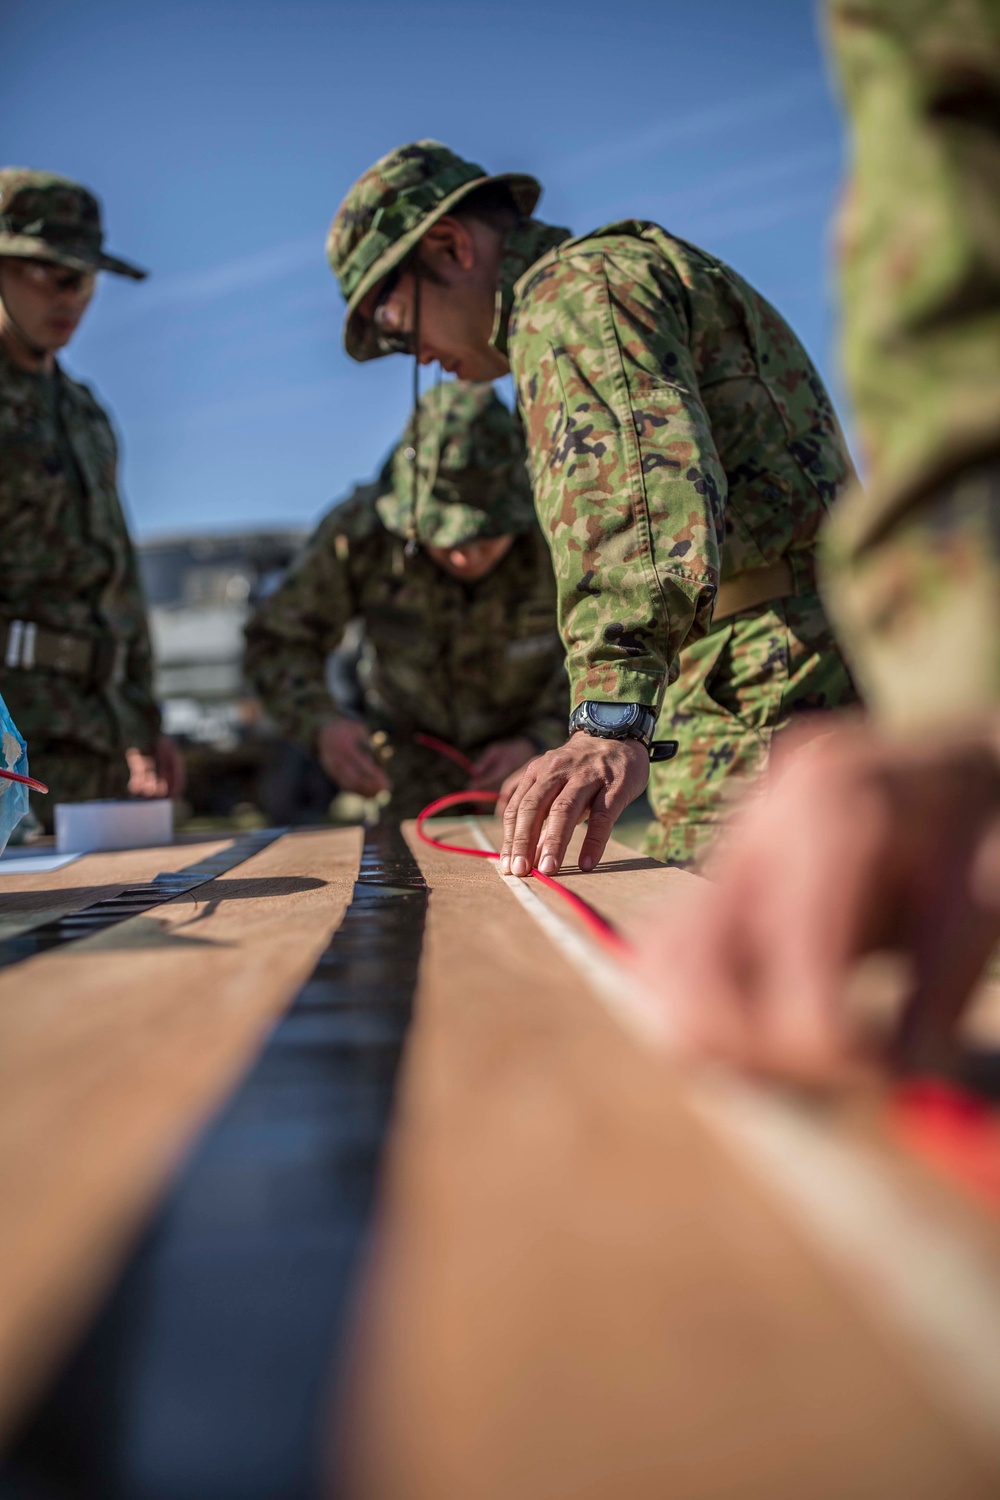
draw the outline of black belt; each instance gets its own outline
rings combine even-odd
[[[7,668],[23,670],[38,670],[83,678],[101,685],[108,683],[117,684],[124,679],[128,648],[127,644],[105,637],[98,640],[68,632],[53,631],[32,621],[15,619],[0,622],[0,659]]]

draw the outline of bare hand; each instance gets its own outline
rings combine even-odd
[[[718,852],[710,882],[699,882],[650,926],[640,944],[638,966],[645,985],[664,1007],[676,1050],[806,1082],[829,1082],[887,1057],[890,1029],[896,1058],[913,1066],[939,1063],[963,1007],[1000,933],[1000,766],[993,729],[944,742],[899,743],[849,725],[805,747],[779,750],[767,791],[744,811]]]
[[[129,772],[129,794],[136,797],[155,798],[180,796],[185,784],[185,771],[183,755],[173,740],[161,734],[151,755],[132,746],[125,751]]]
[[[373,797],[380,792],[391,790],[391,783],[375,759],[367,726],[358,720],[344,718],[334,720],[323,727],[318,735],[317,754],[324,771],[344,790],[366,797]]]
[[[503,873],[526,876],[536,865],[543,874],[555,874],[563,863],[573,830],[583,819],[589,822],[579,859],[580,870],[589,871],[599,862],[618,816],[642,792],[649,778],[649,755],[644,745],[635,739],[615,740],[576,733],[561,747],[531,761],[519,775],[507,778],[497,807],[504,820],[501,866]]]
[[[498,790],[507,778],[520,771],[538,752],[532,741],[523,736],[495,742],[487,746],[474,764],[469,785],[471,789]]]

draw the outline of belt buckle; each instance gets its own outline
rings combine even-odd
[[[4,661],[7,667],[29,670],[34,666],[37,629],[35,622],[16,619],[8,623]]]

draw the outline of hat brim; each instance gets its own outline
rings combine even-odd
[[[528,174],[502,173],[477,178],[465,183],[446,197],[408,232],[382,253],[362,278],[348,302],[344,325],[344,345],[347,353],[359,363],[385,356],[385,352],[378,347],[372,322],[359,313],[360,304],[372,289],[400,263],[434,223],[449,212],[472,191],[491,183],[506,183],[519,210],[526,217],[530,217],[540,198],[542,191],[541,184]]]
[[[97,251],[92,255],[88,252],[73,253],[56,249],[44,240],[30,236],[2,234],[0,238],[0,257],[38,260],[62,266],[71,270],[84,272],[101,270],[135,280],[145,279],[148,275],[147,271],[119,258]]]

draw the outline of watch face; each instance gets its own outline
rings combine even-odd
[[[626,705],[595,702],[590,702],[587,706],[588,717],[599,727],[609,729],[617,729],[629,724],[633,716],[633,709],[631,705]]]

